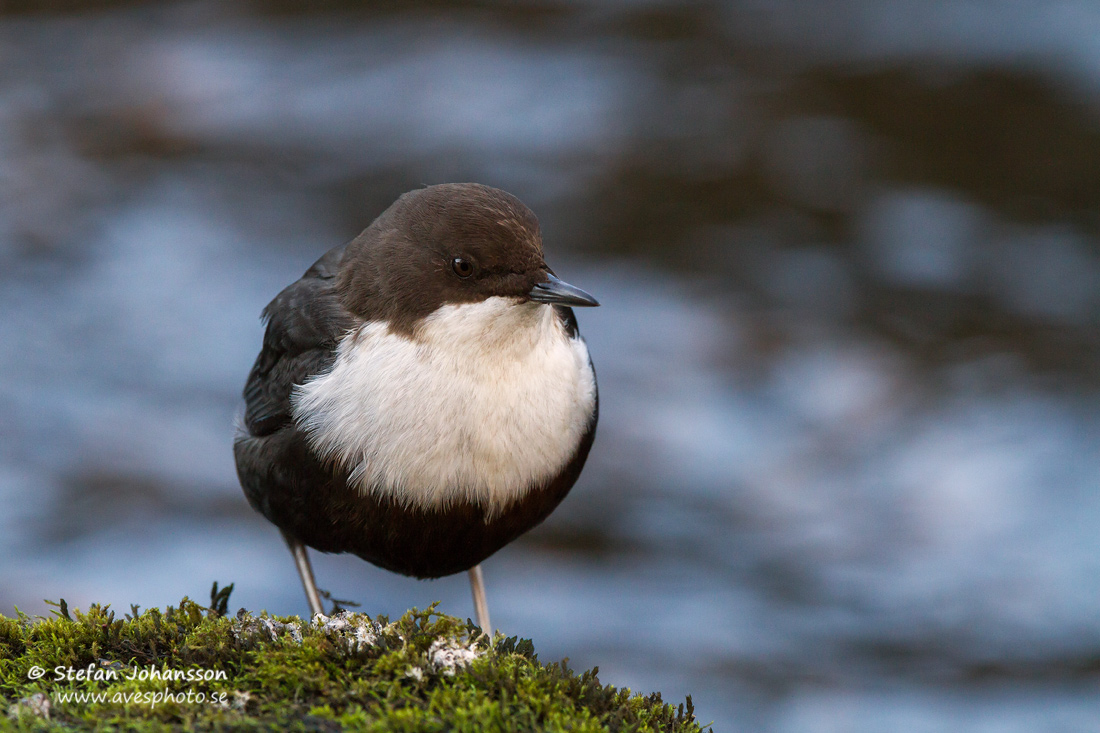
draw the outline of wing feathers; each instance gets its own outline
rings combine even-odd
[[[250,374],[243,393],[246,405],[244,423],[250,434],[256,437],[269,435],[291,421],[291,397],[295,386],[330,368],[335,358],[334,348],[344,334],[356,325],[356,319],[342,306],[334,291],[334,276],[344,250],[340,247],[329,252],[319,260],[297,281],[286,288],[264,309],[263,318],[267,325],[263,345]]]

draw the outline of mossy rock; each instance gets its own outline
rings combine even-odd
[[[663,702],[659,693],[643,697],[599,683],[596,669],[577,674],[564,662],[541,664],[530,641],[497,635],[490,639],[471,623],[427,609],[412,609],[396,621],[343,611],[305,623],[297,617],[254,616],[241,610],[234,618],[224,614],[228,595],[215,587],[210,608],[184,598],[177,607],[128,613],[121,619],[105,605],[70,613],[63,600],[52,618],[0,617],[0,730],[28,731],[103,728],[140,731],[225,729],[311,731],[367,730],[390,731],[698,731],[690,700],[676,707]]]

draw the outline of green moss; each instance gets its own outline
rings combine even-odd
[[[130,612],[120,619],[108,607],[94,605],[86,612],[70,612],[62,600],[51,618],[0,617],[0,730],[28,731],[104,727],[143,731],[219,729],[321,731],[482,731],[526,729],[556,731],[697,731],[690,698],[676,708],[663,702],[659,694],[640,696],[599,683],[596,669],[577,674],[562,663],[541,664],[530,641],[498,636],[490,639],[471,623],[427,609],[413,609],[395,621],[344,612],[309,624],[296,617],[225,615],[229,593],[215,587],[210,608],[184,598],[177,607]],[[208,679],[171,679],[189,673]],[[45,671],[37,680],[31,670]]]

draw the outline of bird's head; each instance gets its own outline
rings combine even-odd
[[[367,321],[386,320],[394,331],[412,331],[416,324],[442,306],[476,303],[496,297],[511,299],[517,305],[531,303],[594,307],[599,303],[585,292],[558,279],[544,261],[538,218],[519,199],[501,190],[478,184],[438,184],[404,194],[347,246],[340,268],[336,289],[348,310]]]

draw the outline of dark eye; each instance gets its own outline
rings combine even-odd
[[[452,261],[452,270],[461,278],[468,278],[474,273],[474,266],[470,261],[460,257],[455,257]]]

